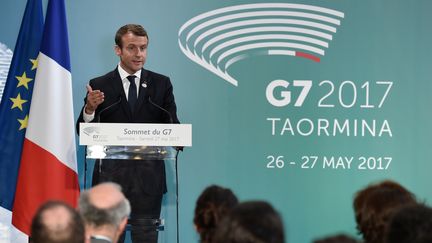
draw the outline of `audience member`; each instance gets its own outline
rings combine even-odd
[[[399,184],[393,181],[387,180],[379,183],[370,185],[358,192],[355,196],[353,204],[357,226],[357,228],[364,239],[365,243],[383,243],[388,225],[394,212],[395,212],[401,208],[410,205],[414,205],[417,203],[414,195],[409,191]]]
[[[129,202],[123,194],[119,185],[111,182],[106,182],[97,185],[90,189],[81,193],[79,201],[79,211],[84,220],[86,228],[86,239],[90,239],[91,243],[101,242],[111,243],[109,242],[116,243],[126,227],[127,221],[131,210]]]
[[[228,213],[232,208],[238,204],[238,199],[230,189],[225,188],[215,185],[213,185],[208,187],[202,192],[197,201],[195,209],[194,222],[196,229],[200,235],[200,239],[201,243],[211,243],[213,238],[214,232],[216,228],[222,217]]]
[[[357,243],[359,242],[355,239],[347,235],[343,234],[339,234],[331,236],[330,236],[319,239],[313,241],[313,243]]]
[[[35,243],[84,243],[84,225],[80,216],[74,209],[65,203],[58,201],[49,201],[41,206],[36,213],[32,221],[30,242]]]
[[[428,207],[424,205],[416,205],[412,206],[403,208],[396,213],[389,224],[389,228],[387,234],[387,243],[432,243],[432,208]]]
[[[236,207],[221,220],[215,232],[213,243],[284,243],[284,230],[282,221],[279,215],[269,203],[262,201],[251,201],[238,204]]]

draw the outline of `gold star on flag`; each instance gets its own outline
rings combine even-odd
[[[12,109],[18,107],[22,112],[23,110],[22,105],[28,101],[26,100],[21,99],[20,93],[19,92],[16,98],[10,98],[10,99],[13,103],[12,107],[10,108]]]
[[[34,79],[32,79],[27,77],[25,71],[22,76],[16,76],[16,77],[18,80],[19,81],[17,87],[23,86],[27,88],[25,89],[28,89],[28,83]]]
[[[32,67],[31,70],[33,70],[37,68],[38,64],[38,59],[37,58],[35,59],[30,59],[31,63],[32,63]]]
[[[18,121],[21,125],[19,129],[20,130],[27,128],[28,122],[28,115],[26,115],[24,119],[18,119]]]

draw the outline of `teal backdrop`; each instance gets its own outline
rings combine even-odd
[[[194,17],[217,9],[245,4],[271,3],[266,1],[130,0],[72,0],[66,1],[72,72],[75,118],[82,107],[86,83],[92,78],[113,70],[119,61],[113,50],[115,30],[126,23],[140,23],[147,29],[150,37],[146,68],[170,76],[173,83],[180,121],[193,125],[193,146],[184,150],[179,156],[178,166],[179,182],[179,228],[180,242],[199,242],[193,224],[193,213],[196,199],[205,187],[216,184],[231,188],[241,200],[267,200],[282,214],[288,243],[307,243],[318,237],[343,232],[357,237],[352,208],[352,199],[356,191],[370,183],[386,179],[396,180],[414,192],[420,200],[430,202],[432,198],[431,182],[432,160],[431,148],[432,61],[431,1],[373,0],[356,1],[352,0],[292,0],[278,2],[311,5],[339,11],[343,16],[335,17],[341,24],[332,24],[336,31],[330,33],[332,38],[315,38],[328,43],[328,47],[312,44],[307,45],[326,50],[324,55],[294,48],[297,54],[271,55],[266,48],[240,52],[242,58],[228,66],[227,73],[237,81],[237,86],[193,61],[182,52],[178,41],[192,49],[193,42],[178,33],[182,25]],[[13,49],[19,28],[26,0],[4,1],[0,2],[0,42]],[[175,242],[175,177],[173,161],[166,161],[170,194],[164,200],[165,232],[161,238],[167,242]],[[83,147],[78,150],[79,176],[83,187]],[[277,106],[270,100],[283,100],[289,93],[291,101]],[[289,83],[288,87],[276,86],[270,90],[274,80],[281,80],[281,84]],[[235,43],[225,51],[248,44]],[[300,57],[304,53],[312,54],[315,59]],[[278,17],[273,26],[283,26],[277,22],[286,17]],[[237,13],[245,13],[253,10],[240,8]],[[199,33],[217,27],[209,25]],[[203,47],[199,44],[196,48],[198,56]],[[218,25],[227,24],[234,20],[228,19]],[[223,60],[220,67],[224,70],[226,64]],[[189,33],[197,23],[182,34]],[[301,41],[285,40],[287,44]],[[326,24],[321,20],[313,20],[317,23]],[[304,9],[299,12],[313,13]],[[221,16],[230,14],[222,11]],[[217,37],[220,33],[206,38]],[[307,80],[302,83],[294,80]]]

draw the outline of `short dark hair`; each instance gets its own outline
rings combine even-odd
[[[395,214],[390,223],[387,235],[387,243],[428,243],[432,242],[432,208],[428,207],[424,205],[417,205],[403,208],[396,213]]]
[[[358,231],[362,236],[365,242],[372,243],[381,243],[384,241],[385,233],[387,230],[391,218],[395,212],[405,206],[417,204],[417,201],[413,193],[412,193],[397,182],[387,180],[376,184],[372,184],[359,191],[355,196],[353,204]]]
[[[284,243],[285,241],[283,223],[278,213],[269,203],[262,201],[250,201],[241,203],[234,207],[230,213],[220,222],[216,230],[213,243]]]
[[[33,218],[31,228],[31,233],[30,242],[37,243],[83,243],[85,238],[85,231],[83,222],[80,216],[77,211],[67,204],[63,202],[59,201],[48,201],[40,207]],[[44,215],[47,211],[52,210],[57,208],[64,208],[70,216],[70,218],[66,225],[57,224],[55,229],[50,229],[44,220]]]
[[[115,41],[116,45],[122,48],[122,37],[129,32],[133,33],[134,35],[146,37],[148,41],[148,36],[147,32],[141,25],[135,24],[128,24],[119,28],[115,36]]]
[[[197,227],[201,239],[201,243],[212,242],[213,235],[216,228],[222,217],[228,213],[232,208],[238,204],[238,199],[230,189],[225,188],[215,185],[213,185],[208,187],[202,192],[197,201],[196,204],[194,216],[194,223]]]

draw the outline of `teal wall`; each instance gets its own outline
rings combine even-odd
[[[430,139],[432,132],[430,127],[432,95],[431,69],[432,15],[432,2],[425,0],[412,1],[390,0],[339,1],[293,0],[288,2],[320,6],[340,11],[345,14],[319,63],[300,57],[284,56],[253,55],[232,65],[228,71],[238,82],[238,86],[233,85],[187,58],[178,47],[178,29],[188,20],[202,13],[228,6],[259,2],[253,1],[226,1],[108,0],[71,0],[66,3],[68,19],[75,113],[77,117],[85,94],[85,85],[89,79],[113,69],[118,62],[113,50],[115,30],[127,23],[140,23],[149,31],[150,39],[146,68],[170,76],[173,82],[180,121],[193,124],[193,146],[179,155],[180,229],[180,242],[197,242],[198,238],[194,230],[192,220],[195,201],[202,190],[211,183],[230,187],[242,200],[258,199],[270,201],[283,216],[288,242],[306,243],[315,238],[338,232],[356,233],[351,204],[354,192],[369,183],[384,179],[396,180],[417,194],[420,199],[429,202],[432,198],[430,187],[431,158]],[[289,86],[293,102],[285,107],[275,107],[268,102],[265,93],[270,82],[277,79],[286,80],[292,84],[292,80],[311,80],[312,87],[301,107],[292,105],[302,91],[300,87]],[[0,2],[0,41],[13,49],[26,0]],[[336,136],[318,135],[318,119],[329,121],[329,132],[335,119],[341,124],[346,120],[352,125],[357,121],[376,122],[377,135],[383,123],[388,125],[382,136],[337,134]],[[175,201],[171,194],[164,200],[167,228],[164,237],[168,242],[175,242]],[[323,159],[331,157],[354,157],[350,167],[323,168]],[[372,169],[359,169],[361,157],[382,160],[382,166],[369,165]],[[266,168],[270,160],[268,156],[283,156],[284,168]],[[314,132],[308,136],[299,135],[295,127],[302,118],[300,129],[308,130],[309,121],[314,122]],[[318,156],[315,168],[302,168],[303,156]],[[173,163],[168,161],[169,191],[175,190]],[[291,122],[295,135],[288,130],[281,136],[280,131],[286,118]],[[329,91],[332,84],[335,90],[324,102],[335,107],[319,107],[319,102]],[[78,150],[80,179],[83,180],[83,149]],[[377,107],[389,86],[376,81],[385,81],[393,83],[381,107]],[[276,124],[276,134],[272,136],[272,123],[266,118],[279,118],[283,121]],[[369,82],[368,99],[373,108],[361,108],[366,99],[366,82]],[[339,100],[339,91],[343,104],[356,100],[352,107],[344,108]],[[387,162],[390,157],[392,163],[385,169]],[[284,90],[277,87],[275,94]]]

